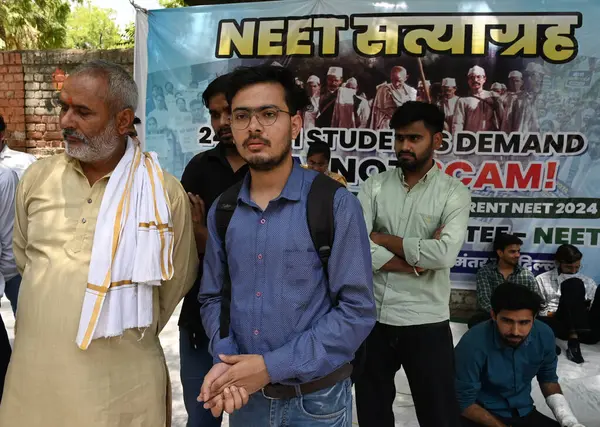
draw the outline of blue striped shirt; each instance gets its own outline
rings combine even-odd
[[[204,262],[204,270],[199,297],[203,324],[210,340],[210,349],[216,364],[219,354],[262,354],[272,383],[300,384],[325,376],[352,360],[355,352],[375,324],[375,310],[369,239],[360,205],[356,197],[343,188],[337,191],[334,199],[335,237],[329,262],[328,281],[314,247],[307,224],[306,202],[311,183],[317,173],[295,164],[282,193],[263,211],[250,199],[249,185],[250,175],[246,175],[226,236],[227,257],[232,285],[231,320],[230,335],[220,340],[219,323],[224,256],[215,223],[215,202],[208,215],[209,235]]]

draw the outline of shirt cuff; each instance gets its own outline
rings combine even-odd
[[[372,249],[371,253],[372,257],[372,265],[373,271],[377,272],[396,255],[390,251],[383,246],[377,245],[372,243]]]
[[[239,355],[239,350],[237,344],[233,339],[231,333],[226,339],[221,339],[213,345],[213,351],[212,355],[214,364],[223,362],[219,357],[220,354],[225,355]]]
[[[407,238],[403,239],[403,247],[405,259],[409,265],[413,266],[417,266],[420,260],[420,247],[421,239],[416,237]]]

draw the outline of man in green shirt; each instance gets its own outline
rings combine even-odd
[[[449,324],[450,270],[466,237],[470,203],[470,191],[457,179],[444,174],[433,161],[433,152],[441,147],[445,115],[434,105],[415,101],[405,103],[395,111],[390,123],[395,132],[395,149],[398,160],[398,168],[371,177],[363,184],[359,196],[371,241],[371,250],[374,275],[374,291],[377,308],[377,324],[367,340],[367,352],[363,374],[357,378],[356,387],[358,416],[361,427],[394,427],[392,405],[396,395],[394,381],[395,373],[403,366],[409,382],[420,427],[454,427],[459,425],[459,411],[454,390],[454,358],[452,338]]]
[[[537,294],[537,286],[535,278],[531,271],[519,265],[520,253],[523,242],[518,236],[502,233],[500,233],[495,237],[493,246],[495,259],[491,260],[478,271],[476,277],[476,288],[478,311],[468,322],[469,329],[477,324],[485,321],[491,319],[491,297],[495,289],[501,284],[507,281],[516,284],[524,286]]]

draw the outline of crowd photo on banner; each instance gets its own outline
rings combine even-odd
[[[368,3],[355,0],[273,1],[137,12],[134,73],[100,58],[72,67],[56,97],[65,152],[41,159],[9,148],[7,126],[11,118],[0,115],[0,297],[11,306],[0,315],[0,426],[31,427],[352,427],[600,427],[600,226],[600,67],[595,42],[600,6],[589,0],[574,4],[566,0],[473,8],[472,1]],[[178,349],[163,348],[159,335],[177,325]],[[15,319],[14,329],[4,326],[8,316]]]

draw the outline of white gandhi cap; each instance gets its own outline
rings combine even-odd
[[[340,67],[330,67],[327,74],[328,76],[331,75],[341,78],[343,77],[343,69]]]
[[[346,87],[356,89],[358,86],[357,80],[353,77],[349,79],[348,79],[346,83]]]
[[[481,67],[476,65],[470,69],[468,73],[468,76],[474,75],[477,76],[486,76],[485,70]]]
[[[313,83],[320,84],[320,80],[319,77],[315,76],[316,75],[312,75],[307,79],[307,83]]]
[[[503,85],[497,82],[495,82],[491,87],[492,90],[497,89],[503,89]]]
[[[514,70],[509,73],[508,78],[517,78],[522,79],[522,73],[516,70]]]
[[[456,82],[454,78],[444,78],[442,81],[442,86],[449,87],[456,87]]]

